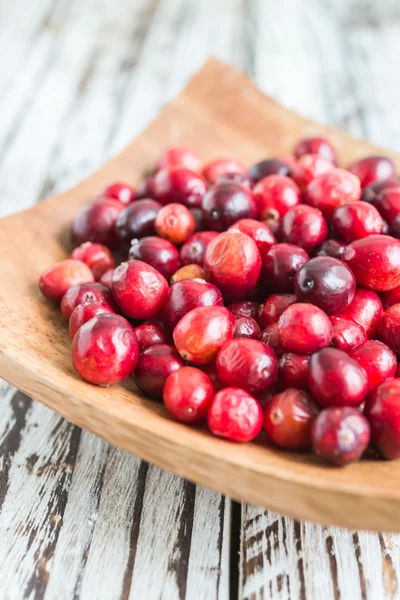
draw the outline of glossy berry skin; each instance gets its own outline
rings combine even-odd
[[[149,264],[161,273],[167,280],[176,272],[179,267],[179,253],[176,247],[170,241],[154,236],[150,236],[139,239],[135,239],[131,241],[128,258],[133,259],[140,260]]]
[[[315,154],[305,154],[299,158],[292,172],[292,177],[301,189],[306,189],[307,185],[317,177],[333,169],[334,165],[331,160],[327,160]]]
[[[258,182],[253,189],[254,196],[259,206],[259,215],[262,220],[278,223],[283,216],[291,209],[300,204],[301,200],[300,190],[296,183],[288,177],[280,175],[271,175]]]
[[[278,324],[279,332],[283,348],[287,351],[302,354],[311,353],[327,346],[331,343],[333,333],[332,326],[328,317],[322,310],[313,305],[305,303],[296,303],[291,305],[284,311],[279,320]]]
[[[89,242],[85,242],[73,250],[71,254],[71,258],[84,262],[91,270],[95,279],[98,281],[105,271],[115,268],[115,260],[110,250],[105,245]]]
[[[280,317],[287,307],[296,302],[296,298],[294,294],[271,294],[259,308],[258,316],[259,324],[263,329],[272,323],[278,322]]]
[[[129,242],[133,239],[139,239],[146,236],[151,236],[155,234],[155,219],[162,206],[159,202],[151,199],[142,199],[134,202],[124,209],[119,215],[116,222],[116,231],[121,241],[125,242]]]
[[[67,290],[72,286],[87,282],[93,282],[94,278],[92,272],[86,264],[79,260],[73,259],[66,259],[55,264],[44,271],[39,280],[39,287],[42,294],[49,300],[56,302],[60,302]]]
[[[177,351],[173,346],[164,344],[158,344],[150,347],[143,351],[139,356],[134,373],[134,380],[139,389],[147,396],[153,399],[160,400],[163,398],[163,390],[165,382],[171,373],[175,372],[184,366],[184,362]]]
[[[331,316],[330,319],[333,329],[333,336],[331,346],[344,351],[349,352],[367,342],[367,335],[364,329],[359,324],[352,320],[344,317],[335,315],[337,316]]]
[[[234,329],[233,338],[248,338],[257,340],[261,332],[260,326],[258,324],[253,318],[245,316],[238,315],[234,315],[235,325]]]
[[[202,370],[189,366],[185,366],[169,375],[165,383],[163,393],[164,404],[167,411],[180,421],[191,423],[197,422],[207,416],[208,409],[214,396],[214,390],[213,385],[209,377]]]
[[[112,198],[119,201],[124,204],[127,205],[134,201],[136,197],[136,193],[134,188],[130,185],[126,183],[122,182],[117,182],[108,186],[101,192],[101,196],[107,198]]]
[[[264,277],[270,290],[274,292],[285,293],[291,293],[293,290],[293,282],[295,275],[300,268],[309,260],[309,256],[305,250],[292,244],[280,243],[271,247],[267,253],[262,253],[262,268]]]
[[[255,218],[258,216],[258,206],[251,190],[241,184],[234,182],[223,182],[211,186],[205,195],[202,202],[203,221],[209,229],[217,231],[223,231],[240,219]]]
[[[371,391],[388,378],[395,376],[397,367],[397,359],[395,353],[385,344],[377,340],[371,340],[366,342],[350,352],[350,356],[367,372],[369,391]]]
[[[345,242],[333,239],[329,239],[324,241],[315,253],[315,256],[329,256],[341,260],[346,246]]]
[[[386,292],[400,285],[400,241],[390,236],[380,235],[371,235],[365,238],[357,240],[348,245],[343,254],[343,260],[350,268],[353,272],[358,285],[377,291]]]
[[[323,310],[327,315],[339,314],[345,310],[350,304],[355,296],[356,284],[354,276],[352,272],[342,261],[329,257],[315,257],[306,263],[297,273],[294,280],[294,291],[298,302],[308,302],[314,304]]]
[[[239,301],[229,304],[228,308],[234,315],[241,316],[250,317],[258,322],[258,317],[259,305],[257,302],[249,301]]]
[[[349,244],[357,239],[361,239],[372,234],[381,234],[384,224],[383,220],[376,208],[372,205],[364,202],[357,202],[352,204],[348,204],[340,207],[335,210],[332,216],[332,224],[337,236]]]
[[[113,249],[119,247],[120,241],[115,229],[117,219],[120,213],[125,209],[125,205],[120,201],[110,198],[100,198],[82,207],[75,216],[72,225],[72,239],[77,244],[81,244],[88,241],[99,243]]]
[[[368,396],[365,408],[364,413],[369,422],[371,430],[371,440],[383,458],[390,460],[396,459],[400,457],[400,379],[389,379],[382,383]]]
[[[195,233],[196,223],[193,215],[183,204],[171,203],[161,208],[155,220],[155,229],[157,234],[161,237],[168,240],[172,243],[178,245],[182,244]]]
[[[107,305],[112,309],[108,312],[114,312],[115,304],[110,289],[98,282],[87,282],[89,283],[77,284],[70,288],[64,295],[61,302],[61,313],[64,319],[68,321],[74,309],[81,304],[88,304],[91,302],[99,302]]]
[[[211,282],[219,288],[223,294],[227,294],[233,299],[240,299],[253,290],[257,283],[261,269],[261,259],[259,251],[254,241],[248,236],[238,231],[228,231],[221,234],[211,241],[206,250],[204,258],[204,266],[210,277]]]
[[[180,260],[182,265],[194,264],[203,265],[205,251],[208,245],[219,233],[215,231],[204,231],[196,233],[189,238],[180,249]]]
[[[254,184],[258,183],[262,179],[268,176],[273,175],[290,176],[291,172],[291,168],[288,163],[283,160],[279,158],[272,158],[263,160],[253,165],[249,168],[248,175]]]
[[[278,323],[272,323],[262,330],[260,334],[258,339],[264,344],[271,348],[279,360],[285,352],[285,350],[283,347],[279,331]]]
[[[164,205],[171,203],[175,203],[182,204],[189,208],[193,208],[200,207],[202,199],[207,189],[205,181],[200,175],[181,166],[174,166],[162,169],[155,175],[153,183],[154,196],[157,201]]]
[[[219,306],[205,306],[196,308],[185,315],[176,326],[173,332],[174,343],[182,358],[197,365],[202,365],[210,363],[214,361],[220,348],[233,337],[234,325],[234,317],[227,308]]]
[[[359,179],[354,175],[343,169],[335,168],[316,178],[307,186],[306,201],[309,205],[313,206],[321,211],[326,220],[330,220],[335,209],[342,205],[356,202],[360,197],[361,191]]]
[[[364,369],[353,359],[346,353],[341,350],[334,348],[325,348],[311,356],[309,364],[309,373],[308,380],[310,392],[321,406],[325,407],[332,406],[357,406],[361,403],[368,391],[368,378]]]
[[[135,333],[139,344],[139,353],[141,353],[145,350],[156,345],[165,344],[169,345],[170,341],[169,337],[161,327],[155,324],[151,323],[144,323],[134,328]]]
[[[366,289],[358,288],[355,293],[354,299],[348,307],[342,312],[340,316],[352,319],[364,328],[369,339],[373,338],[375,335],[377,324],[383,312],[382,302],[376,292]]]
[[[294,152],[295,157],[298,159],[304,155],[316,155],[337,165],[337,157],[335,149],[327,139],[323,137],[313,136],[315,137],[306,137],[300,140],[296,146]]]
[[[200,173],[202,169],[202,162],[198,154],[191,149],[185,146],[175,146],[173,147],[167,148],[160,158],[156,166],[157,171],[161,169],[177,166],[182,167],[196,173]]]
[[[333,465],[339,466],[343,466],[359,459],[367,448],[370,438],[370,427],[368,421],[356,408],[347,407],[334,407],[323,410],[317,417],[313,423],[312,428],[312,448],[314,453],[328,462]]]
[[[273,397],[266,405],[264,416],[264,429],[269,439],[277,446],[288,450],[299,451],[304,451],[311,448],[311,428],[314,420],[318,414],[320,409],[308,392],[300,389],[289,388]]]
[[[94,301],[86,304],[80,304],[76,306],[71,315],[69,320],[68,327],[70,339],[72,340],[80,327],[94,317],[100,314],[113,314],[114,312],[112,308],[108,305],[98,301]]]
[[[309,355],[305,354],[297,354],[289,352],[282,355],[279,361],[279,380],[284,389],[289,388],[308,390],[308,371]]]
[[[380,298],[381,298],[384,310],[388,309],[392,305],[400,303],[400,286],[398,286],[388,291],[380,294]]]
[[[223,306],[223,298],[221,292],[213,285],[202,280],[192,279],[186,279],[174,283],[169,289],[165,300],[163,312],[166,325],[172,331],[176,326],[182,317],[194,309],[203,306]]]
[[[113,268],[105,271],[99,279],[99,283],[111,289],[112,285],[112,278],[114,270]]]
[[[281,241],[299,246],[308,252],[310,252],[316,247],[320,245],[326,238],[328,234],[328,228],[325,220],[321,212],[317,209],[307,205],[299,205],[286,213],[281,222]]]
[[[113,273],[112,292],[114,299],[125,315],[131,318],[141,320],[147,320],[157,315],[163,307],[168,290],[168,284],[165,278],[155,269],[149,265],[141,261],[135,260],[131,260],[120,264]]]
[[[239,231],[251,237],[256,244],[260,252],[268,252],[269,248],[276,243],[276,239],[270,229],[265,223],[252,219],[241,219],[229,228],[230,231]]]
[[[242,338],[229,340],[218,353],[216,362],[218,377],[222,384],[228,387],[239,387],[247,391],[252,394],[256,394],[265,391],[276,381],[278,373],[278,365],[276,357],[274,353],[268,346],[257,340]]]
[[[394,304],[387,309],[383,314],[380,319],[377,326],[377,337],[389,347],[390,349],[398,354],[400,353],[400,304]]]
[[[244,164],[238,161],[227,158],[219,158],[221,159],[216,159],[206,164],[203,169],[203,175],[207,181],[211,184],[215,184],[220,177],[229,173],[244,175],[246,174],[247,170]]]
[[[208,412],[208,426],[213,434],[236,442],[248,442],[256,438],[262,430],[263,416],[261,407],[258,401],[247,392],[238,388],[224,388],[215,395]]]
[[[387,157],[383,156],[369,156],[352,163],[348,168],[349,171],[359,178],[362,189],[363,188],[372,183],[389,179],[396,175],[396,170],[393,161]]]
[[[388,188],[384,190],[379,194],[377,196],[374,202],[374,205],[388,224],[391,226],[399,214],[400,212],[400,183],[398,187]]]
[[[113,314],[99,314],[81,326],[74,336],[72,346],[72,361],[75,369],[83,379],[91,383],[102,386],[108,386],[123,380],[131,374],[136,365],[139,353],[137,340],[132,326],[123,317]]]
[[[138,183],[136,190],[136,200],[143,199],[154,199],[154,177],[150,176]]]

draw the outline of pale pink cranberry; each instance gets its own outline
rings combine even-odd
[[[57,263],[43,272],[39,280],[39,287],[42,294],[49,300],[56,302],[60,302],[63,296],[69,288],[75,285],[86,282],[93,282],[94,278],[92,272],[86,264],[79,260],[71,259],[67,259]]]

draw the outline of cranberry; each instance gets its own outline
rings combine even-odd
[[[368,397],[365,408],[365,415],[369,422],[371,429],[371,440],[377,448],[383,458],[391,460],[400,457],[400,379],[388,379],[377,387]]]
[[[356,290],[354,298],[350,305],[346,308],[340,316],[353,319],[357,323],[362,326],[367,334],[368,338],[373,338],[375,334],[377,324],[383,312],[382,302],[377,294],[370,290],[360,288]]]
[[[163,396],[163,390],[165,382],[171,373],[175,372],[184,366],[184,362],[174,347],[166,344],[158,344],[150,347],[143,351],[139,356],[134,374],[134,379],[136,384],[141,391],[149,397],[153,399],[161,400]]]
[[[288,163],[283,160],[279,158],[272,158],[263,160],[253,165],[249,168],[248,175],[254,184],[268,176],[273,175],[290,176],[291,172],[291,168]]]
[[[215,184],[219,178],[223,175],[230,173],[245,175],[247,170],[244,164],[238,161],[230,159],[220,158],[222,159],[216,159],[210,162],[204,166],[203,171],[203,175],[207,181],[211,184]]]
[[[111,248],[116,248],[119,244],[119,238],[115,229],[117,219],[120,213],[124,210],[125,206],[122,202],[109,198],[100,198],[82,207],[75,216],[72,226],[72,238],[78,244],[89,241],[99,243]]]
[[[73,259],[67,259],[57,263],[43,272],[39,280],[39,287],[42,294],[49,300],[60,302],[63,296],[70,287],[81,283],[95,281],[92,272],[86,264],[79,260]]]
[[[183,205],[175,203],[171,203],[162,208],[157,215],[155,222],[155,228],[158,235],[177,245],[184,243],[195,231],[196,227],[196,222],[191,212]]]
[[[150,199],[154,198],[154,177],[150,176],[143,180],[137,185],[136,190],[136,200],[141,199]]]
[[[282,217],[291,209],[300,204],[301,200],[300,190],[296,183],[288,177],[280,175],[270,175],[257,183],[253,190],[254,195],[259,205],[259,212],[261,219],[265,219],[269,222],[279,222]]]
[[[254,241],[248,236],[238,231],[228,231],[219,235],[209,243],[204,256],[204,266],[206,270],[210,275],[211,281],[220,289],[223,294],[227,294],[234,298],[240,299],[255,287],[259,277],[261,269],[261,260],[259,251]]]
[[[158,170],[175,166],[183,167],[193,172],[198,173],[202,171],[202,162],[198,154],[191,149],[185,146],[175,146],[167,149],[162,155],[157,164],[156,170]]]
[[[374,205],[388,224],[390,227],[399,214],[400,210],[400,184],[399,187],[394,188],[389,188],[382,191],[377,197],[374,203]]]
[[[204,268],[197,264],[189,264],[184,266],[177,270],[171,278],[170,281],[171,284],[187,279],[197,279],[208,280],[208,276]]]
[[[358,406],[362,401],[368,390],[368,378],[364,369],[353,359],[347,354],[341,350],[334,348],[325,348],[311,356],[309,364],[309,377],[308,381],[310,390],[315,399],[324,407],[331,406]]]
[[[240,301],[232,303],[227,307],[234,315],[249,317],[257,321],[258,317],[259,304],[257,302],[249,301]]]
[[[234,315],[235,324],[233,338],[249,338],[257,340],[260,334],[261,330],[258,324],[253,318],[245,316],[238,315]]]
[[[251,237],[256,244],[260,252],[267,252],[272,245],[276,244],[276,239],[270,229],[266,224],[253,219],[241,219],[229,228],[230,231],[239,231]]]
[[[314,136],[315,137],[306,137],[300,140],[296,146],[294,152],[296,158],[299,158],[306,154],[313,154],[331,162],[336,165],[337,161],[336,151],[330,142],[326,138]]]
[[[395,166],[392,160],[383,156],[370,156],[353,162],[348,168],[349,171],[359,178],[362,189],[370,184],[375,182],[389,179],[396,174]]]
[[[297,354],[289,352],[290,353],[284,353],[279,362],[279,380],[284,388],[294,388],[308,390],[308,371],[309,355],[305,354]]]
[[[276,292],[293,292],[293,280],[297,271],[310,259],[307,252],[303,249],[291,244],[282,243],[272,246],[268,252],[262,254],[262,266],[265,279],[270,289]]]
[[[331,160],[327,160],[315,154],[305,154],[298,159],[295,168],[292,173],[292,176],[301,189],[305,189],[309,183],[317,177],[333,169],[334,165]]]
[[[216,362],[218,377],[222,384],[229,387],[240,387],[253,394],[256,394],[267,389],[276,381],[278,372],[278,365],[276,357],[274,353],[269,347],[257,340],[242,338],[229,340],[218,353]]]
[[[215,362],[206,365],[202,365],[198,367],[200,369],[209,377],[212,383],[214,390],[215,393],[222,389],[222,385],[218,378],[216,365]]]
[[[205,252],[206,249],[211,240],[215,238],[218,234],[218,232],[212,231],[205,231],[196,233],[190,237],[180,249],[180,260],[183,265],[192,264],[194,263],[202,266]]]
[[[357,240],[348,245],[343,254],[343,259],[354,273],[357,284],[378,291],[387,291],[392,289],[400,284],[400,241],[389,236],[381,235],[371,235],[365,238]]]
[[[251,190],[238,183],[232,182],[222,182],[210,187],[203,199],[202,203],[203,219],[206,226],[213,230],[222,231],[240,219],[247,218],[255,218],[258,214],[258,206]]]
[[[253,440],[258,436],[262,429],[263,415],[261,407],[258,401],[245,391],[238,388],[224,388],[215,395],[208,412],[208,424],[210,429],[213,434],[237,442],[247,442]]]
[[[259,336],[259,340],[273,350],[278,359],[283,355],[285,351],[283,347],[279,331],[278,323],[272,323],[262,330]]]
[[[177,270],[179,266],[179,253],[176,247],[170,241],[154,236],[150,236],[139,239],[132,240],[129,252],[129,259],[134,259],[141,260],[149,264],[156,269],[168,280]]]
[[[332,239],[328,239],[323,242],[320,247],[315,254],[318,256],[329,256],[333,258],[340,259],[342,258],[346,244],[340,241]]]
[[[331,316],[330,318],[333,328],[333,336],[331,346],[339,349],[348,352],[358,347],[367,342],[367,336],[365,331],[362,326],[357,323],[353,320],[342,316]]]
[[[246,175],[241,174],[237,173],[226,173],[219,176],[215,183],[232,182],[238,183],[250,189],[253,187],[253,183],[251,179]]]
[[[202,306],[223,306],[223,299],[220,291],[213,285],[202,280],[190,279],[185,279],[175,283],[169,288],[164,305],[164,318],[166,324],[172,331],[183,316],[195,308]]]
[[[105,246],[100,244],[89,242],[85,242],[73,250],[71,257],[73,259],[80,260],[88,266],[92,272],[95,279],[98,281],[105,271],[115,268],[115,260],[110,250]]]
[[[296,302],[296,298],[294,294],[272,294],[267,299],[259,308],[258,317],[261,328],[264,328],[273,323],[278,321],[280,317],[287,307]]]
[[[297,451],[307,450],[311,448],[311,429],[313,421],[319,412],[319,408],[313,399],[307,391],[297,389],[289,388],[273,397],[266,407],[264,417],[264,429],[268,437],[273,443],[282,448]]]
[[[214,395],[214,390],[213,385],[209,377],[199,369],[188,366],[186,366],[170,374],[167,379],[164,386],[163,395],[164,404],[167,410],[176,418],[181,421],[191,423],[196,422],[207,416],[208,410]]]
[[[108,386],[123,380],[132,373],[136,365],[139,353],[137,340],[133,328],[123,317],[113,314],[98,314],[80,327],[73,338],[72,349],[72,359],[74,368],[82,378],[91,383],[103,386]]]
[[[174,343],[180,354],[184,359],[195,364],[201,365],[213,362],[219,350],[224,344],[233,337],[234,325],[234,320],[233,316],[227,308],[219,306],[205,306],[196,308],[183,316],[175,328],[173,333]]]
[[[391,306],[400,303],[400,285],[386,292],[385,292],[380,295],[382,301],[383,307],[385,310]]]
[[[388,230],[387,232],[383,230],[382,233],[389,233],[389,231],[391,235],[397,239],[400,239],[400,213],[394,220],[392,223],[390,229],[388,226]]]
[[[182,204],[189,208],[200,207],[202,199],[206,191],[206,184],[203,178],[198,174],[186,168],[178,166],[171,167],[162,169],[155,175],[153,185],[155,199],[164,205],[171,203],[177,203]]]
[[[93,302],[99,302],[108,305],[110,308],[109,312],[114,312],[115,305],[113,299],[110,289],[98,282],[89,282],[87,283],[77,284],[68,289],[64,295],[61,302],[61,312],[64,319],[68,321],[74,309],[81,304],[87,304]]]
[[[152,323],[144,323],[134,328],[135,333],[138,340],[139,346],[139,353],[141,353],[145,350],[156,345],[165,344],[169,345],[170,341],[168,336],[160,326]]]
[[[103,273],[103,274],[99,279],[99,283],[111,289],[112,285],[112,278],[114,270],[113,268],[109,269]]]
[[[281,222],[281,235],[282,241],[297,245],[309,252],[324,241],[328,234],[328,229],[324,218],[319,210],[310,206],[304,205],[299,205],[286,213]]]
[[[357,361],[359,365],[365,369],[368,377],[369,391],[370,391],[387,379],[395,376],[397,365],[396,355],[388,346],[381,342],[376,340],[371,340],[366,342],[350,352],[350,356]]]
[[[134,201],[136,196],[135,189],[130,185],[126,183],[121,182],[117,182],[108,186],[101,192],[101,196],[107,198],[112,198],[121,202],[126,205]]]
[[[382,232],[383,226],[383,221],[379,213],[375,207],[370,204],[363,202],[357,202],[352,204],[348,204],[337,208],[334,212],[332,218],[332,224],[337,235],[342,239],[348,243],[368,236],[372,234],[378,234]]]
[[[69,321],[69,335],[72,340],[80,327],[94,317],[100,314],[110,314],[114,313],[113,309],[108,305],[98,301],[94,301],[86,304],[78,304],[71,314]]]
[[[315,257],[302,266],[295,276],[294,283],[294,290],[298,302],[309,302],[316,305],[329,315],[342,313],[349,306],[355,296],[356,284],[354,276],[352,272],[342,261],[329,257]]]
[[[383,314],[380,319],[377,326],[377,336],[382,341],[392,350],[398,354],[400,354],[400,304],[394,304],[387,309]]]
[[[278,326],[282,344],[285,350],[296,353],[311,353],[327,346],[331,343],[333,333],[332,326],[328,317],[321,309],[311,304],[303,303],[296,303],[291,305],[284,311],[279,320]]]
[[[370,438],[370,429],[368,421],[357,409],[345,406],[340,408],[336,407],[324,409],[316,418],[312,426],[312,445],[314,453],[328,462],[337,466],[343,466],[359,459],[367,448]]]
[[[344,169],[335,168],[319,176],[310,183],[307,188],[306,199],[307,203],[316,208],[320,209],[326,220],[330,220],[335,209],[342,205],[352,203],[359,200],[361,191],[359,179],[355,176]]]
[[[158,314],[163,307],[168,290],[168,284],[164,277],[155,269],[151,266],[139,260],[132,260],[123,263],[115,269],[113,276],[112,289],[113,296],[117,303],[125,314],[133,319],[146,320],[151,318]]]
[[[400,188],[400,180],[394,177],[389,179],[374,182],[365,187],[362,192],[361,200],[368,202],[374,205],[376,202],[381,192],[387,189]]]
[[[155,233],[155,219],[162,206],[159,202],[149,199],[138,200],[124,209],[119,215],[116,222],[116,232],[121,240],[130,242],[131,239],[154,235]]]

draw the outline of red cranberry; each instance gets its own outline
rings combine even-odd
[[[266,407],[264,415],[264,429],[268,437],[273,443],[282,448],[295,451],[307,450],[311,448],[311,429],[313,421],[319,412],[319,408],[311,396],[304,390],[289,388],[273,397]]]
[[[381,294],[381,298],[384,310],[388,309],[392,305],[400,303],[400,285],[388,291]]]
[[[241,174],[237,173],[226,173],[219,176],[215,183],[232,182],[238,183],[250,189],[253,187],[253,183],[251,179],[246,175]]]
[[[177,270],[179,266],[179,253],[176,247],[170,241],[154,236],[144,237],[144,238],[132,240],[129,252],[129,259],[134,259],[141,260],[149,264],[156,269],[168,280]]]
[[[238,388],[224,388],[215,395],[208,412],[208,424],[210,429],[213,434],[237,442],[247,442],[253,440],[258,436],[262,429],[263,415],[261,407],[258,401],[245,391]]]
[[[374,201],[374,205],[388,224],[390,227],[399,214],[400,210],[400,183],[399,187],[395,187],[386,189],[379,193]]]
[[[278,372],[278,365],[276,357],[273,351],[267,346],[259,341],[245,338],[237,338],[229,341],[224,345],[218,353],[216,362],[218,377],[222,384],[229,387],[240,387],[253,394],[256,394],[265,390],[269,387],[276,381]]]
[[[137,340],[133,328],[123,317],[113,314],[99,314],[81,326],[74,336],[72,346],[72,359],[74,368],[82,378],[91,383],[103,386],[108,386],[118,382],[129,376],[135,368],[139,353]]]
[[[150,199],[137,200],[124,209],[119,215],[116,222],[116,231],[119,237],[123,241],[130,241],[131,239],[154,235],[155,233],[155,220],[158,213],[162,207],[160,203]]]
[[[78,244],[89,241],[99,243],[111,248],[116,248],[119,244],[119,238],[115,230],[116,222],[119,215],[124,209],[125,205],[121,202],[117,200],[109,198],[100,198],[84,206],[83,206],[75,216],[72,226],[72,238]]]
[[[377,294],[373,291],[360,288],[356,290],[354,298],[352,302],[343,312],[340,316],[352,319],[360,325],[361,325],[367,334],[368,338],[373,338],[375,334],[377,324],[383,312],[382,302]]]
[[[88,266],[92,272],[95,279],[98,281],[105,271],[115,268],[115,260],[110,250],[105,246],[100,244],[89,242],[85,242],[73,250],[70,258],[80,260]]]
[[[99,279],[99,283],[111,289],[112,285],[112,278],[114,270],[113,268],[109,269],[103,273],[103,274]]]
[[[161,327],[155,324],[151,323],[144,323],[134,328],[135,333],[138,340],[139,346],[139,352],[141,353],[145,350],[156,345],[165,344],[169,344],[170,342],[168,335],[165,333]]]
[[[150,199],[154,198],[154,177],[148,177],[143,180],[137,185],[136,190],[136,200],[141,199]]]
[[[259,304],[257,302],[247,301],[239,301],[233,303],[228,306],[228,308],[232,313],[234,315],[249,317],[257,321],[258,317]]]
[[[196,422],[207,416],[208,410],[214,395],[214,390],[213,385],[210,379],[205,373],[198,369],[189,366],[185,366],[169,375],[165,383],[163,393],[164,404],[167,411],[180,421],[191,423]]]
[[[248,175],[254,184],[268,176],[273,175],[290,176],[291,172],[291,168],[288,163],[283,160],[279,158],[272,158],[263,160],[253,165],[249,168]]]
[[[279,364],[279,380],[284,388],[294,388],[308,390],[308,371],[309,355],[305,354],[297,354],[289,352],[284,354],[280,359]]]
[[[333,169],[334,165],[331,160],[327,160],[315,154],[305,154],[299,158],[294,169],[293,168],[292,176],[301,189],[305,189],[309,183],[317,177]]]
[[[218,232],[212,231],[205,231],[196,233],[190,237],[180,249],[180,260],[183,265],[192,264],[194,263],[202,266],[205,252],[206,249],[211,240],[215,238],[218,234]]]
[[[157,215],[155,222],[155,228],[158,235],[177,245],[184,243],[195,232],[196,226],[195,220],[191,212],[183,205],[175,203],[171,203],[163,207]]]
[[[113,276],[112,289],[113,297],[124,313],[129,317],[140,320],[147,320],[157,315],[163,307],[168,290],[168,284],[164,277],[155,269],[151,266],[141,261],[135,260],[131,260],[123,263],[115,269]]]
[[[335,168],[316,178],[308,185],[307,190],[306,199],[307,203],[316,208],[320,209],[326,220],[330,220],[335,209],[342,205],[352,203],[359,200],[361,191],[359,179],[355,176],[344,169]]]
[[[240,162],[235,160],[222,158],[220,159],[216,159],[206,164],[203,170],[203,175],[207,181],[211,184],[215,184],[219,178],[223,175],[230,173],[245,175],[247,171],[246,167]]]
[[[162,155],[155,168],[158,170],[175,166],[183,167],[193,172],[198,173],[202,171],[202,162],[198,154],[191,149],[185,146],[175,146],[167,149]]]
[[[139,356],[134,373],[134,379],[136,384],[141,391],[149,397],[153,399],[161,400],[163,396],[163,391],[164,385],[169,375],[184,366],[184,362],[174,347],[170,345],[162,344],[158,344],[150,347],[143,351]]]
[[[171,167],[162,169],[155,175],[153,185],[155,199],[164,205],[171,203],[177,203],[182,204],[190,208],[200,207],[202,199],[206,191],[206,184],[203,178],[198,174],[186,168],[178,166]]]
[[[189,279],[200,279],[208,281],[208,276],[204,268],[197,264],[189,264],[184,266],[177,270],[171,278],[170,281],[171,284],[184,280]]]
[[[357,202],[353,204],[348,204],[340,207],[335,210],[332,217],[332,224],[337,235],[342,239],[348,243],[368,236],[372,234],[379,234],[382,232],[384,223],[379,213],[373,205],[362,202]]]
[[[310,206],[304,205],[299,205],[286,213],[281,222],[281,235],[282,241],[297,245],[309,252],[322,243],[328,234],[328,229],[324,218],[319,210]]]
[[[202,280],[191,279],[187,279],[176,282],[169,288],[164,305],[164,318],[166,324],[172,331],[183,316],[195,308],[202,306],[223,306],[223,299],[219,290],[213,285]]]
[[[297,273],[294,280],[294,290],[298,302],[308,302],[316,305],[329,315],[342,313],[349,306],[355,296],[356,284],[354,276],[352,272],[342,261],[329,257],[316,257],[307,262]]]
[[[291,209],[300,204],[301,200],[300,190],[296,183],[288,177],[280,175],[270,175],[257,183],[252,191],[259,206],[260,219],[266,219],[268,223],[273,222],[278,223],[283,216]]]
[[[342,258],[346,244],[340,241],[332,239],[328,239],[323,242],[320,247],[315,254],[318,256],[329,256],[333,258],[340,259]]]
[[[297,271],[310,259],[307,252],[303,249],[291,244],[282,243],[272,246],[268,252],[262,254],[262,266],[265,279],[270,289],[276,292],[293,292],[293,280]]]
[[[381,342],[376,340],[370,340],[350,352],[350,356],[357,361],[360,366],[364,368],[368,376],[369,390],[370,391],[387,379],[395,376],[397,365],[397,361],[396,356],[388,346]]]
[[[238,299],[250,292],[256,286],[261,270],[261,260],[259,251],[254,241],[248,236],[238,231],[230,231],[222,233],[209,243],[204,256],[204,266],[206,270],[210,275],[211,281],[220,289],[222,293]]]
[[[284,311],[279,320],[278,326],[282,344],[285,350],[296,353],[311,353],[327,346],[331,343],[333,333],[330,321],[326,314],[320,309],[313,305],[305,303],[296,303],[291,305]]]
[[[377,336],[382,341],[392,350],[398,354],[400,354],[400,304],[394,304],[387,309],[383,314],[380,319],[377,326]]]
[[[400,457],[400,379],[389,379],[382,383],[368,396],[365,408],[365,415],[369,422],[371,429],[371,440],[377,448],[383,458],[391,460],[396,459]]]
[[[342,316],[331,316],[330,318],[333,328],[333,336],[331,346],[339,349],[348,352],[358,347],[367,342],[367,336],[365,331],[362,326],[357,323],[353,320]]]
[[[261,330],[258,324],[253,318],[239,315],[234,315],[235,324],[233,336],[235,338],[247,338],[254,339],[258,340]]]
[[[296,298],[294,294],[271,294],[259,308],[258,319],[261,327],[264,328],[273,323],[278,322],[280,317],[287,307],[296,302]]]
[[[107,305],[111,308],[108,312],[114,312],[115,305],[113,299],[110,289],[98,282],[89,282],[87,283],[77,284],[68,289],[64,295],[61,302],[61,312],[64,319],[68,321],[74,309],[81,304],[87,304],[93,302],[99,302]]]
[[[308,381],[310,390],[315,399],[324,407],[331,406],[358,406],[362,401],[368,390],[368,378],[366,372],[357,362],[344,352],[335,348],[325,348],[311,356],[309,364],[309,377]]]
[[[383,156],[370,156],[353,162],[348,168],[349,171],[359,178],[362,189],[370,184],[375,182],[389,179],[396,174],[395,166],[392,160]]]
[[[126,205],[134,201],[136,196],[135,189],[130,185],[126,183],[121,182],[117,182],[108,186],[101,192],[101,196],[107,198],[112,198],[121,202]]]
[[[224,344],[233,337],[234,325],[234,320],[233,316],[227,308],[219,306],[205,306],[196,308],[183,316],[175,328],[173,333],[174,343],[180,354],[184,359],[195,364],[201,365],[213,362],[219,350]]]
[[[343,259],[354,273],[358,285],[364,286],[377,291],[387,291],[392,289],[400,284],[400,241],[389,236],[381,235],[371,235],[365,238],[357,240],[348,245],[343,254]]]
[[[315,420],[312,427],[312,445],[314,453],[328,462],[337,466],[343,466],[359,459],[367,448],[370,438],[370,429],[368,421],[357,409],[345,406],[338,408],[339,407],[328,408],[322,411]]]
[[[209,188],[202,201],[203,219],[206,226],[213,230],[222,231],[240,219],[249,218],[256,218],[258,214],[258,207],[251,190],[240,184],[233,182],[223,182],[215,185]]]
[[[218,378],[216,365],[215,362],[206,365],[202,365],[198,367],[200,369],[209,377],[212,383],[214,390],[215,393],[222,389],[222,385]]]
[[[259,336],[259,341],[271,348],[274,352],[278,359],[283,355],[285,351],[283,347],[279,331],[278,323],[272,323],[262,330]]]
[[[306,154],[313,154],[318,156],[335,164],[337,163],[337,159],[336,152],[333,146],[326,138],[314,136],[315,137],[306,137],[300,140],[296,146],[294,152],[295,156],[299,159],[301,157]]]
[[[95,281],[92,272],[86,264],[79,260],[71,259],[67,259],[57,263],[43,272],[39,280],[39,287],[42,294],[49,300],[56,302],[60,302],[63,296],[70,287],[81,283]]]
[[[251,237],[256,244],[260,252],[267,252],[272,245],[276,244],[276,240],[269,227],[263,223],[253,219],[241,219],[229,228],[230,231],[239,231]]]
[[[113,309],[108,305],[98,301],[94,301],[86,304],[78,304],[70,316],[68,328],[69,328],[69,335],[72,340],[80,327],[94,317],[100,314],[110,314],[114,313]]]
[[[381,181],[377,181],[366,186],[362,191],[361,200],[375,205],[376,201],[378,198],[381,192],[387,189],[400,188],[400,180],[395,177]]]

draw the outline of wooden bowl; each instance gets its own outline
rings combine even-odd
[[[173,421],[166,414],[161,404],[148,400],[137,391],[132,380],[108,389],[102,389],[81,381],[71,367],[70,342],[58,310],[40,295],[37,284],[41,271],[67,255],[66,242],[70,223],[78,207],[93,198],[105,184],[119,179],[134,183],[153,165],[165,147],[176,144],[189,144],[205,159],[223,156],[234,156],[250,164],[266,157],[289,154],[300,137],[312,134],[327,135],[337,149],[343,165],[362,156],[383,152],[365,141],[356,140],[344,133],[309,121],[284,108],[263,94],[243,73],[212,59],[191,81],[182,94],[164,109],[158,117],[133,143],[96,173],[73,189],[43,202],[33,208],[0,221],[0,375],[25,393],[56,411],[67,419],[118,446],[169,471],[239,500],[302,519],[354,528],[400,531],[400,463],[365,460],[341,469],[327,467],[311,456],[283,452],[271,448],[263,438],[257,443],[240,445],[212,437],[205,429],[188,427]],[[385,152],[400,166],[400,156]]]

